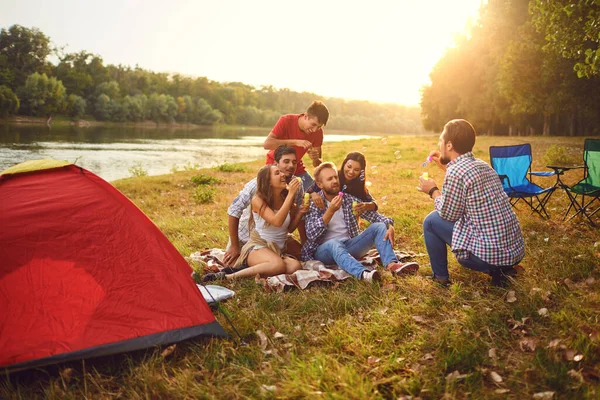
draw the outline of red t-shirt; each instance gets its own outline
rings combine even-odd
[[[321,147],[323,142],[323,131],[321,128],[312,133],[306,133],[300,130],[298,123],[299,118],[305,115],[303,114],[290,114],[279,117],[280,118],[272,130],[272,132],[279,140],[289,140],[298,139],[310,141],[314,147]],[[302,161],[302,158],[308,150],[302,147],[292,146],[296,149],[297,163],[296,175],[300,175],[306,172],[305,166]],[[266,164],[274,164],[274,150],[270,150],[267,155],[266,160]]]

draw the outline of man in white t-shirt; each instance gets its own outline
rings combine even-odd
[[[352,202],[358,203],[362,201],[352,195],[341,193],[337,170],[333,163],[327,162],[318,166],[313,173],[316,183],[321,190],[319,194],[324,200],[326,209],[318,209],[313,202],[305,218],[307,240],[302,249],[302,260],[309,260],[316,259],[326,264],[336,264],[344,270],[359,279],[370,281],[376,280],[380,278],[378,270],[369,271],[356,259],[365,255],[373,246],[377,248],[384,266],[395,275],[414,273],[418,270],[418,264],[413,262],[403,264],[399,263],[393,250],[394,233],[393,220],[378,213],[370,210],[362,213],[361,217],[372,223],[362,234],[358,226],[357,215],[353,214]]]

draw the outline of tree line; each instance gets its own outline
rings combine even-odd
[[[418,133],[423,131],[419,108],[392,104],[381,104],[365,101],[349,101],[337,98],[324,98],[314,93],[300,92],[268,86],[257,87],[237,82],[216,82],[204,77],[189,77],[178,74],[158,73],[140,68],[120,65],[105,65],[101,57],[86,51],[64,54],[61,49],[54,48],[49,38],[38,29],[15,25],[0,31],[0,117],[11,115],[43,116],[61,114],[76,119],[92,117],[100,121],[135,122],[150,120],[156,122],[173,122],[209,125],[218,123],[272,127],[282,114],[303,112],[314,99],[326,102],[332,116],[327,127],[352,131],[372,131],[390,133]],[[48,59],[54,54],[58,57],[58,64],[52,64]]]
[[[459,117],[469,119],[478,131],[492,135],[502,134],[517,135],[600,135],[600,48],[600,2],[595,0],[489,0],[480,10],[479,17],[466,34],[458,37],[454,46],[448,49],[430,73],[431,84],[422,89],[421,105],[423,122],[426,129],[439,131],[448,120]]]

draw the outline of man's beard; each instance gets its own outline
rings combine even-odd
[[[329,195],[337,195],[339,192],[339,187],[335,189],[331,188],[332,189],[323,189],[324,192]]]
[[[445,156],[441,156],[440,159],[440,161],[442,165],[446,165],[451,161],[449,157]]]

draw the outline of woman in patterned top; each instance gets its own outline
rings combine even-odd
[[[339,182],[343,192],[348,193],[356,197],[362,201],[355,206],[355,213],[359,215],[365,211],[377,211],[378,207],[372,196],[369,193],[366,183],[366,177],[365,173],[366,167],[366,160],[364,155],[359,152],[352,152],[347,154],[342,164],[341,168],[338,172]],[[323,209],[324,205],[322,198],[316,193],[321,190],[315,185],[307,191],[311,194],[311,198],[313,202],[318,208]]]

